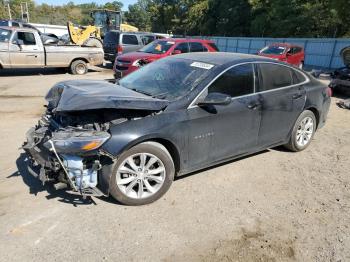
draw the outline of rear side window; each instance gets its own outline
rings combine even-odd
[[[189,51],[188,43],[179,43],[174,50],[180,50],[182,54],[183,53],[188,53]]]
[[[246,64],[231,68],[222,75],[209,87],[208,92],[211,93],[216,92],[221,93],[235,97],[241,96],[249,94],[254,93],[254,75],[253,64]]]
[[[124,44],[133,45],[137,45],[139,44],[138,41],[137,37],[134,35],[123,35],[122,39],[122,43]]]
[[[36,45],[36,43],[35,38],[33,33],[25,32],[17,32],[17,38],[18,40],[22,40],[25,46],[26,45]]]
[[[288,67],[284,66],[275,64],[267,63],[263,63],[258,65],[259,69],[259,85],[258,92],[272,90],[278,88],[289,86],[293,84],[292,71],[293,70]]]
[[[141,37],[143,44],[144,45],[146,45],[154,41],[155,40],[155,36],[150,35],[146,35]]]
[[[306,81],[306,79],[304,75],[300,72],[296,70],[292,70],[293,82],[293,84],[299,84],[305,81]]]
[[[15,22],[12,22],[12,26],[15,27],[20,27],[19,23]]]
[[[203,52],[208,50],[201,44],[202,43],[197,42],[191,42],[189,43],[190,47],[190,52]]]
[[[212,47],[214,50],[218,52],[219,50],[215,43],[208,43],[208,45]]]
[[[106,34],[104,38],[104,42],[113,43],[118,44],[119,40],[119,33],[117,32],[110,32],[106,33]]]

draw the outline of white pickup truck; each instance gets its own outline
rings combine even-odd
[[[104,53],[102,48],[78,46],[76,45],[44,45],[40,36],[36,30],[26,28],[4,27],[0,27],[0,68],[44,68],[48,67],[55,68],[68,68],[72,74],[85,74],[88,70],[88,65],[99,65],[103,63],[104,57]]]

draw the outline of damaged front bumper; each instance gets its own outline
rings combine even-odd
[[[102,166],[100,162],[99,152],[95,150],[86,155],[73,154],[67,150],[63,153],[56,151],[55,143],[51,139],[56,136],[48,135],[48,128],[42,127],[38,127],[32,128],[26,133],[27,140],[22,147],[27,156],[27,168],[29,173],[40,180],[44,184],[47,182],[53,182],[56,189],[66,189],[76,194],[80,194],[83,196],[99,196],[106,195],[98,186],[98,177]],[[63,152],[62,148],[59,149]]]

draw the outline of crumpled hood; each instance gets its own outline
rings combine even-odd
[[[340,55],[342,58],[343,62],[345,65],[345,66],[349,67],[350,65],[350,46],[344,48],[340,51]]]
[[[56,112],[89,110],[96,109],[127,109],[150,110],[158,111],[163,109],[170,103],[166,100],[157,99],[120,86],[103,81],[87,80],[73,80],[71,81],[59,82],[51,88],[45,98],[48,102],[48,108]]]

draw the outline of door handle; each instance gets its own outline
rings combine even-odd
[[[33,57],[37,58],[37,55],[26,55],[29,57]]]
[[[258,102],[251,102],[253,103],[249,103],[247,106],[248,108],[254,110],[260,106],[261,104]]]
[[[294,99],[298,99],[302,97],[304,95],[299,93],[297,94],[295,94],[291,97]]]

